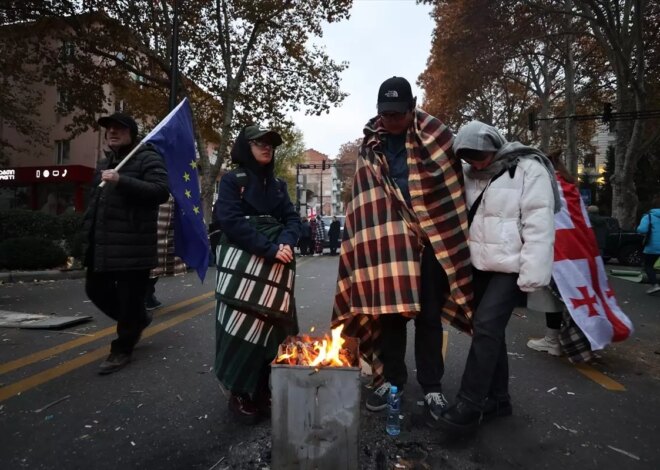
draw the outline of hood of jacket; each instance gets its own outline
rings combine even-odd
[[[275,149],[273,149],[273,157],[267,165],[262,165],[257,162],[253,154],[248,140],[245,135],[245,128],[243,126],[232,147],[230,154],[232,162],[243,168],[248,170],[260,178],[268,178],[273,177],[274,173]]]
[[[519,142],[508,142],[495,127],[486,124],[475,120],[463,126],[456,135],[452,147],[456,155],[462,149],[469,149],[487,152],[496,152],[491,164],[486,168],[479,171],[470,165],[467,171],[469,177],[477,179],[490,179],[504,168],[508,168],[515,165],[516,161],[522,158],[530,158],[536,160],[544,166],[550,175],[555,202],[554,207],[555,214],[561,210],[561,201],[555,175],[554,167],[545,154],[535,147],[527,146]]]

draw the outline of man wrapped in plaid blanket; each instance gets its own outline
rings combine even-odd
[[[469,331],[471,314],[469,303],[472,296],[470,258],[467,242],[467,213],[463,195],[463,180],[460,161],[452,153],[452,132],[439,120],[416,108],[410,85],[404,78],[394,77],[382,83],[378,96],[378,115],[366,124],[353,184],[352,197],[346,209],[345,232],[341,246],[338,282],[333,311],[333,326],[345,324],[344,335],[359,337],[361,358],[372,366],[374,392],[367,398],[367,409],[374,411],[385,409],[390,385],[396,385],[401,394],[408,378],[404,360],[406,345],[406,321],[415,319],[417,378],[424,392],[428,412],[438,413],[446,404],[441,387],[444,365],[442,355],[443,336],[442,321],[446,321],[463,331]]]

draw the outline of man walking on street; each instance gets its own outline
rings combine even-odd
[[[407,320],[415,319],[415,356],[418,381],[423,390],[427,414],[437,417],[447,405],[440,383],[445,369],[442,354],[443,336],[442,319],[465,331],[469,331],[471,312],[469,304],[472,295],[470,257],[467,241],[467,212],[464,200],[461,162],[451,153],[452,133],[443,123],[416,107],[409,81],[400,77],[392,77],[381,84],[378,94],[378,114],[366,124],[358,158],[351,200],[347,207],[343,240],[341,244],[338,283],[333,312],[333,326],[345,324],[344,334],[360,338],[360,352],[364,360],[372,366],[374,391],[367,397],[366,406],[371,411],[385,410],[390,386],[396,385],[401,394],[407,381],[405,358]]]
[[[169,198],[167,171],[163,160],[153,147],[147,145],[138,151],[119,171],[115,169],[119,162],[132,151],[137,143],[138,128],[134,118],[122,113],[116,113],[99,119],[98,124],[105,129],[105,137],[108,147],[105,158],[99,161],[88,208],[84,218],[84,226],[87,236],[87,245],[85,253],[86,277],[86,293],[95,306],[117,322],[117,338],[112,341],[110,356],[100,365],[99,374],[108,374],[119,370],[130,362],[132,352],[143,331],[151,323],[151,315],[146,314],[145,299],[150,269],[156,266],[156,239],[158,206]],[[104,187],[99,187],[99,182],[104,182]]]

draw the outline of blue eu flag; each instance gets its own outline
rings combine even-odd
[[[203,218],[192,121],[192,114],[187,97],[144,138],[142,142],[152,144],[164,158],[168,171],[169,186],[176,205],[174,216],[175,252],[188,266],[196,270],[202,283],[207,269],[210,249],[205,222]]]

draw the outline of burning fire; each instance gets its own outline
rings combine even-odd
[[[331,330],[332,339],[327,335],[323,338],[312,338],[307,335],[300,337],[289,337],[280,347],[280,353],[275,360],[275,364],[282,364],[317,367],[350,367],[354,365],[355,360],[349,350],[342,347],[345,341],[341,336],[343,324]]]

